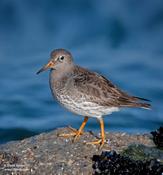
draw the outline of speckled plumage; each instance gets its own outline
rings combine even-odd
[[[146,108],[149,105],[142,103],[138,102],[139,98],[130,96],[119,89],[108,80],[104,77],[96,73],[80,67],[76,65],[73,65],[72,69],[71,69],[60,77],[56,79],[58,72],[55,70],[50,70],[50,85],[53,96],[66,108],[71,111],[77,114],[92,117],[98,117],[109,114],[115,111],[118,111],[120,107],[142,107]]]
[[[50,76],[49,80],[51,91],[53,95],[59,103],[69,110],[74,113],[85,117],[84,121],[81,126],[79,130],[76,132],[75,137],[79,137],[89,117],[94,117],[99,119],[100,121],[102,140],[92,144],[96,144],[100,143],[103,146],[105,138],[104,129],[104,124],[102,118],[102,116],[106,115],[118,110],[123,107],[131,107],[150,108],[150,104],[141,102],[144,101],[149,101],[139,97],[131,96],[121,90],[110,81],[103,76],[95,72],[89,71],[91,70],[86,69],[74,64],[72,54],[64,49],[55,49],[51,54],[51,58],[47,65],[46,65],[41,69],[37,72],[39,73],[50,68]]]

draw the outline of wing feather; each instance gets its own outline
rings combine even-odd
[[[79,93],[84,96],[87,101],[90,101],[98,104],[103,106],[116,107],[124,107],[122,106],[131,107],[141,107],[148,108],[151,106],[150,105],[145,103],[141,103],[140,100],[146,100],[144,99],[139,97],[131,96],[121,90],[110,81],[103,76],[94,72],[92,72],[86,69],[80,68],[82,67],[77,67],[74,71],[73,83],[75,88],[78,92]]]

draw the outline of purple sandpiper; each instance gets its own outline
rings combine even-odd
[[[74,64],[72,56],[70,52],[64,49],[56,49],[51,52],[51,57],[48,63],[41,68],[37,73],[38,74],[43,71],[50,69],[50,76],[49,80],[50,84],[50,88],[53,96],[60,104],[70,111],[78,115],[85,117],[82,124],[78,130],[72,129],[72,132],[67,134],[61,134],[61,136],[67,137],[74,136],[74,140],[77,140],[83,132],[83,130],[87,122],[90,117],[94,117],[99,120],[101,129],[101,138],[95,141],[91,142],[87,142],[87,144],[100,144],[101,148],[104,144],[105,140],[105,136],[103,116],[110,114],[113,112],[125,107],[135,107],[149,109],[151,105],[142,101],[149,101],[149,100],[135,96],[131,96],[121,90],[116,86],[109,80],[103,76],[95,72],[89,71],[91,70],[86,69]]]

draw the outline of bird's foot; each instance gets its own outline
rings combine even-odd
[[[104,145],[105,141],[105,139],[100,139],[96,140],[92,142],[86,142],[87,145],[91,145],[89,144],[94,145],[98,145],[99,143],[100,147],[99,146],[100,150]]]
[[[57,136],[66,138],[73,137],[74,137],[74,140],[72,141],[77,141],[75,140],[79,139],[80,135],[81,135],[84,133],[81,131],[71,127],[70,125],[68,128],[68,129],[72,131],[70,133],[66,133],[60,134]]]

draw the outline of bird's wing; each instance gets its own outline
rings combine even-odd
[[[74,74],[73,81],[75,89],[79,92],[78,93],[82,95],[88,101],[90,101],[98,104],[103,106],[120,107],[124,106],[129,107],[147,107],[148,109],[148,106],[142,106],[142,103],[143,105],[146,103],[143,103],[137,102],[140,100],[139,97],[130,96],[126,93],[122,91],[109,80],[107,79],[103,76],[94,72],[89,71],[89,70],[78,67],[77,67]]]

